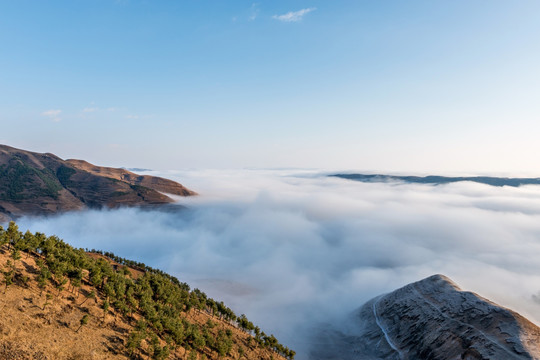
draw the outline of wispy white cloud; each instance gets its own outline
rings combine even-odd
[[[126,115],[125,118],[127,119],[134,120],[139,118],[139,116],[137,115]]]
[[[296,11],[292,11],[281,15],[275,15],[271,18],[284,22],[296,22],[301,21],[304,16],[305,15],[316,10],[316,8],[307,8]]]
[[[250,21],[254,21],[258,17],[260,10],[258,6],[260,5],[257,3],[253,3],[251,7],[251,9],[249,19]]]
[[[81,110],[85,113],[90,113],[95,112],[99,110],[99,108],[95,107],[88,107]]]
[[[49,118],[53,121],[57,122],[61,121],[61,118],[59,116],[62,112],[62,110],[56,109],[50,109],[52,110],[47,110],[42,112],[41,115]]]

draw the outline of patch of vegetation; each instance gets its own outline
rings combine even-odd
[[[117,197],[124,196],[129,194],[129,192],[117,191],[115,191],[110,194],[111,197]]]
[[[146,197],[151,193],[155,191],[151,189],[144,186],[129,184],[130,188],[136,192],[138,196],[144,200],[146,200]]]
[[[49,169],[38,169],[27,164],[21,159],[16,156],[8,163],[0,166],[0,190],[1,188],[0,199],[8,201],[19,201],[41,197],[50,197],[54,199],[58,199],[58,193],[62,188],[55,176]]]
[[[76,170],[71,167],[65,166],[66,165],[61,165],[58,169],[56,175],[58,179],[62,185],[66,186],[70,184],[70,177],[76,173]]]
[[[58,193],[62,188],[58,181],[50,169],[45,168],[40,170],[38,169],[33,169],[36,171],[36,175],[45,183],[45,188],[41,190],[40,194],[57,199],[58,197]]]
[[[176,347],[180,346],[190,351],[190,358],[219,358],[230,354],[235,345],[232,330],[215,329],[216,323],[210,320],[203,324],[191,323],[186,316],[188,311],[205,312],[216,320],[220,320],[236,326],[251,336],[248,342],[255,346],[271,350],[291,360],[295,358],[295,352],[280,344],[273,335],[267,335],[251,322],[244,315],[238,316],[222,302],[216,301],[197,289],[191,290],[188,284],[181,282],[175,277],[141,263],[121,258],[111,253],[91,250],[91,253],[102,255],[96,258],[83,249],[76,249],[55,236],[47,236],[41,233],[21,233],[14,221],[4,230],[0,225],[0,246],[6,246],[11,251],[13,260],[3,274],[6,288],[14,283],[13,279],[17,276],[17,262],[21,257],[20,252],[36,255],[39,269],[35,277],[42,292],[50,285],[55,287],[58,294],[67,287],[78,291],[84,282],[93,288],[85,300],[98,296],[102,299],[103,321],[111,308],[127,322],[134,323],[133,330],[129,333],[125,351],[132,358],[141,357],[143,352],[154,359],[166,359]],[[88,316],[84,315],[80,320],[78,331],[88,323]],[[142,274],[134,279],[129,268],[138,270]],[[244,354],[244,348],[237,344],[239,354]]]
[[[152,191],[152,190],[146,187],[139,185],[133,185],[129,184],[130,188],[138,193],[138,195],[142,197]]]

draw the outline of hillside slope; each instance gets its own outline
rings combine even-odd
[[[197,195],[197,193],[186,188],[182,185],[169,179],[145,175],[139,175],[127,170],[119,168],[102,167],[91,164],[84,160],[68,159],[66,162],[76,168],[93,174],[126,182],[132,185],[135,185],[147,187],[163,193],[181,196],[188,196]]]
[[[463,291],[447,277],[440,275],[435,275],[418,282],[410,284],[391,293],[377,297],[366,303],[355,314],[353,328],[348,334],[338,331],[328,331],[319,335],[332,345],[316,349],[311,356],[312,359],[338,359],[342,360],[357,359],[373,360],[424,359],[458,359],[481,360],[540,359],[540,328],[535,325],[522,316],[508,309],[499,306],[473,293]]]
[[[277,350],[293,359],[294,353],[280,345],[273,336],[267,336],[242,315],[238,317],[221,302],[217,302],[198,290],[191,291],[187,285],[160,271],[108,254],[87,253],[73,248],[54,236],[18,232],[16,225],[12,224],[4,231],[0,226],[0,359],[48,359],[52,360],[83,359],[206,359],[235,360],[241,359],[284,360]],[[120,263],[130,263],[129,267]]]
[[[103,168],[108,170],[100,174],[99,168],[87,163],[73,161],[69,162],[49,153],[41,154],[17,149],[0,144],[0,221],[24,215],[46,215],[61,212],[86,208],[116,207],[123,206],[154,206],[172,203],[173,200],[161,192],[167,191],[172,194],[184,196],[194,195],[195,193],[172,181],[148,176],[139,176],[121,169]]]

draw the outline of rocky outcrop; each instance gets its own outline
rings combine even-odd
[[[129,206],[157,206],[175,202],[162,192],[183,196],[196,194],[181,185],[170,180],[148,176],[144,176],[140,179],[136,174],[121,169],[105,168],[109,171],[87,171],[49,153],[41,154],[13,148],[5,145],[0,145],[0,221],[4,221],[24,215],[46,215],[66,211],[90,208]],[[125,173],[129,178],[123,179],[113,174]]]
[[[365,360],[376,359],[392,360],[419,359],[467,359],[472,360],[487,359],[540,359],[540,328],[522,316],[510,310],[497,305],[471,292],[462,291],[456,284],[443,275],[435,275],[425,279],[408,285],[391,293],[377,297],[365,304],[354,314],[354,330],[347,333],[328,330],[318,335],[318,343],[323,341],[331,346],[319,346],[311,354],[311,359],[361,359]]]

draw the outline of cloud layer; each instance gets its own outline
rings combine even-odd
[[[22,219],[20,227],[58,235],[76,246],[110,250],[121,256],[141,261],[169,272],[214,297],[223,300],[239,313],[244,313],[267,332],[275,334],[281,342],[299,351],[298,359],[305,359],[310,346],[310,330],[322,322],[333,322],[349,313],[372,297],[436,273],[443,273],[465,288],[518,311],[539,324],[540,316],[540,187],[495,188],[480,184],[460,183],[442,186],[366,183],[316,176],[312,172],[251,170],[247,171],[208,171],[174,172],[161,175],[178,179],[203,195],[199,197],[181,200],[189,209],[175,213],[129,209],[73,213],[47,219]]]

